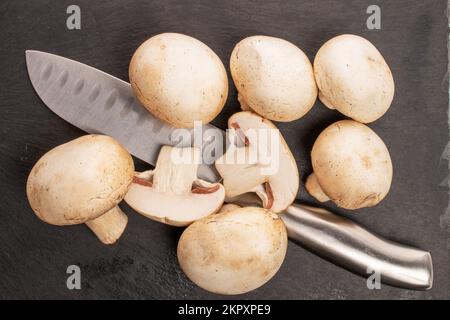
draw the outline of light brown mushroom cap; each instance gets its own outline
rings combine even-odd
[[[312,65],[307,56],[295,45],[285,40],[273,37],[263,36],[253,36],[241,40],[235,47],[230,58],[230,68],[232,77],[239,94],[242,110],[252,110],[267,119],[278,121],[292,121],[300,118],[312,108],[317,97],[317,88],[315,82]]]
[[[54,225],[68,225],[79,224],[97,218],[116,206],[123,198],[133,178],[134,166],[131,156],[117,141],[110,137],[101,135],[87,135],[54,148],[41,157],[30,172],[27,183],[27,194],[29,202],[34,212],[41,220]]]
[[[328,108],[337,110],[347,116],[362,123],[372,122],[381,117],[389,108],[393,99],[395,88],[393,77],[390,69],[383,57],[374,45],[364,38],[355,35],[345,34],[333,38],[328,41],[319,49],[314,60],[314,72],[319,92],[319,98]]]
[[[313,146],[311,154],[313,170],[318,183],[315,187],[320,187],[325,195],[339,206],[348,209],[355,209],[373,206],[380,202],[387,194],[390,188],[393,171],[391,159],[387,148],[379,136],[367,126],[358,122],[350,120],[343,120],[335,123],[326,128],[318,137]],[[321,200],[313,188],[308,188],[312,195]]]
[[[224,213],[219,213],[193,223],[184,231],[179,241],[177,252],[180,265],[185,274],[196,284],[204,289],[215,293],[231,295],[244,293],[255,289],[261,286],[271,279],[279,269],[285,257],[287,246],[287,233],[283,222],[277,215],[265,209],[252,207],[243,207]]]
[[[219,57],[207,46],[199,40],[182,34],[172,33],[162,33],[147,40],[137,49],[132,58],[129,69],[129,76],[131,85],[138,100],[151,112],[159,118],[176,127],[185,128],[192,128],[195,121],[201,121],[205,124],[214,119],[221,111],[226,101],[228,92],[228,83],[226,71]]]
[[[231,116],[228,122],[229,129],[238,127],[238,131],[245,135],[251,130],[259,138],[255,141],[251,135],[245,136],[249,145],[238,147],[230,145],[224,155],[216,160],[215,166],[222,178],[227,198],[232,198],[250,192],[255,192],[262,199],[264,207],[276,213],[283,211],[295,200],[299,186],[299,174],[296,162],[287,144],[281,134],[272,122],[250,111],[242,111]],[[268,131],[276,132],[276,149],[272,150],[271,139],[267,139],[267,144],[263,145],[264,140],[260,138]],[[260,155],[264,154],[270,159],[268,163],[264,157],[257,157],[256,162],[250,161],[252,153]],[[270,167],[276,168],[276,171],[266,170]],[[250,160],[239,163],[238,159]]]

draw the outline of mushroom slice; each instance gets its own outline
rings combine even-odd
[[[117,141],[110,137],[101,135],[87,135],[54,148],[41,157],[30,172],[27,182],[27,195],[31,208],[40,219],[50,224],[62,226],[85,223],[104,244],[112,244],[121,236],[127,224],[127,217],[117,205],[122,200],[133,178],[134,168],[132,157]]]
[[[294,157],[282,136],[272,122],[248,111],[235,113],[228,121],[231,137],[239,136],[241,141],[243,135],[245,143],[240,147],[235,143],[230,144],[225,154],[214,163],[218,171],[223,178],[223,182],[227,198],[232,198],[250,192],[256,193],[261,199],[265,208],[277,213],[287,208],[295,199],[299,186],[299,174]]]
[[[178,148],[165,146],[160,150],[155,170],[140,173],[136,173],[129,190],[125,197],[125,201],[136,211],[149,218],[174,226],[185,226],[195,221],[218,211],[223,203],[225,196],[224,187],[219,183],[211,183],[197,178],[197,172],[200,156],[200,150],[196,148]]]

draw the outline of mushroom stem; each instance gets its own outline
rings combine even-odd
[[[238,205],[233,203],[226,203],[228,204],[224,204],[220,209],[218,213],[224,213],[232,211],[236,209],[238,209],[242,207]]]
[[[325,202],[330,200],[330,199],[325,193],[321,187],[314,173],[311,173],[307,179],[305,186],[308,192],[312,196],[317,200],[321,202]]]
[[[249,139],[241,129],[238,123],[236,122],[230,124],[230,128],[234,129],[237,136],[240,140],[239,142],[241,142],[245,145],[243,146],[249,146]],[[235,145],[238,145],[238,141],[235,141]]]
[[[164,146],[161,150],[159,154],[155,169],[153,172],[153,187],[155,191],[162,192],[172,192],[177,195],[186,195],[191,192],[193,181],[196,180],[197,176],[198,165],[200,157],[200,150],[196,148],[175,148]]]
[[[263,207],[266,209],[271,209],[273,205],[273,201],[274,201],[272,189],[269,183],[268,182],[264,182],[264,183],[257,186],[251,190],[251,191],[256,193],[260,198],[262,201]]]
[[[127,225],[128,219],[127,217],[119,207],[120,206],[116,206],[99,217],[89,221],[85,223],[93,232],[99,239],[102,243],[107,244],[111,244],[115,243],[122,234]]]
[[[318,96],[320,101],[328,108],[332,110],[335,110],[336,109],[331,103],[323,94],[323,92],[322,94],[320,90]]]
[[[246,102],[240,93],[238,93],[238,101],[240,104],[242,110],[245,111],[253,111],[250,107]]]

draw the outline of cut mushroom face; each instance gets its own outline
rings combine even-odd
[[[177,250],[178,260],[183,271],[197,285],[211,292],[230,295],[235,294],[241,294],[255,289],[261,286],[271,279],[279,269],[285,257],[287,246],[287,234],[285,226],[279,216],[265,209],[253,207],[244,207],[221,213],[215,214],[195,222],[184,231],[179,241]]]
[[[160,151],[155,170],[136,174],[128,192],[125,197],[125,201],[135,210],[147,217],[174,226],[185,226],[199,219],[218,211],[223,203],[225,196],[224,187],[219,183],[211,183],[197,178],[197,171],[200,155],[200,150],[196,148],[177,148],[165,146]]]
[[[108,136],[96,135],[87,135],[57,147],[45,154],[35,165],[29,175],[27,182],[27,194],[29,202],[34,212],[41,220],[54,225],[69,225],[85,223],[97,236],[103,243],[108,244],[114,243],[122,234],[127,224],[127,218],[117,205],[122,200],[133,178],[134,168],[133,161],[129,153],[116,141]]]
[[[395,87],[392,74],[382,55],[367,39],[354,35],[347,34],[335,37],[325,43],[317,52],[314,62],[314,72],[319,92],[319,98],[328,108],[337,110],[347,116],[362,123],[372,122],[381,117],[389,108],[393,99]]]
[[[318,200],[323,201],[331,200],[340,207],[348,209],[355,209],[374,206],[380,202],[387,194],[390,188],[393,171],[391,159],[387,148],[379,136],[364,124],[350,120],[343,120],[335,123],[326,128],[319,136],[315,142],[311,154],[314,173],[308,178],[306,185],[308,192]]]
[[[317,96],[317,88],[315,82],[312,65],[307,56],[295,45],[285,40],[273,37],[263,36],[254,36],[243,39],[235,47],[230,58],[230,70],[236,87],[239,93],[238,98],[243,110],[252,110],[267,119],[278,121],[292,121],[298,119],[307,113],[315,103]]]
[[[227,98],[228,90],[228,83],[226,71],[220,59],[207,45],[196,39],[183,34],[171,33],[162,33],[147,40],[137,49],[132,58],[129,68],[129,76],[131,85],[136,96],[143,106],[157,117],[175,127],[184,128],[193,128],[195,121],[201,121],[204,125],[214,119],[221,111]]]
[[[299,186],[299,175],[295,160],[286,143],[276,127],[269,121],[251,112],[245,111],[234,114],[229,120],[228,124],[233,137],[241,141],[241,145],[234,143],[230,144],[225,154],[217,160],[215,165],[223,180],[227,198],[232,198],[250,192],[256,193],[261,199],[264,207],[274,212],[279,212],[287,208],[295,199]]]

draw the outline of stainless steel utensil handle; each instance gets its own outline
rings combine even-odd
[[[334,263],[363,276],[368,277],[374,272],[380,272],[381,282],[398,287],[417,290],[426,290],[432,288],[433,276],[432,258],[429,252],[398,244],[375,235],[349,219],[336,215],[324,209],[302,205],[294,204],[282,214],[282,218],[287,228],[290,239],[311,251]]]

